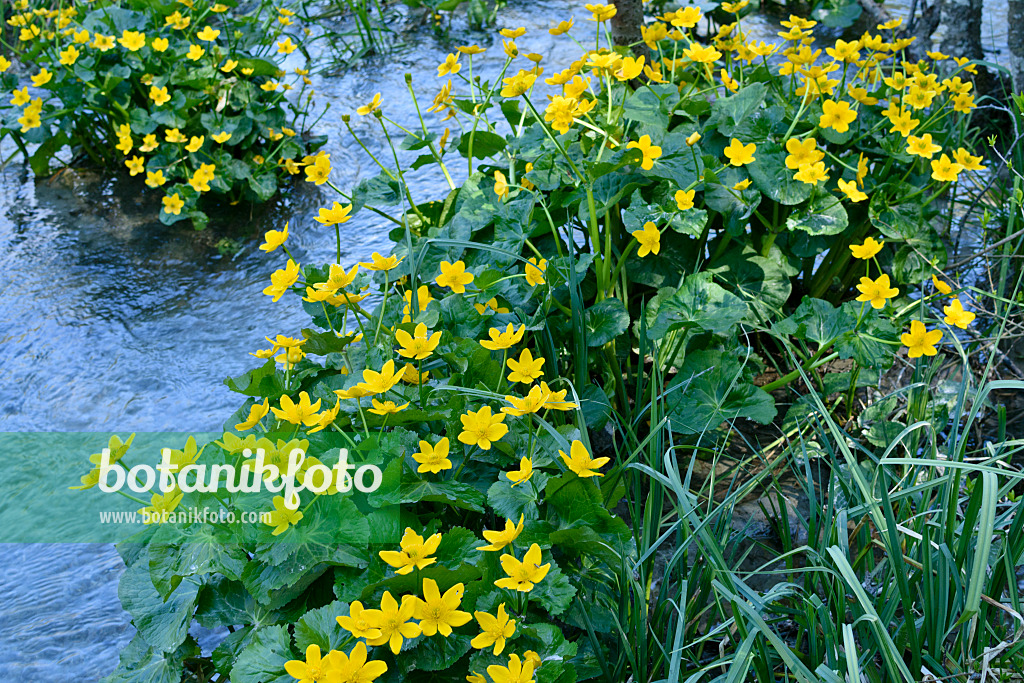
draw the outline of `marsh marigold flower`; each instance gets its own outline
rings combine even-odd
[[[945,314],[944,323],[955,326],[961,329],[967,329],[976,316],[974,312],[965,311],[959,299],[955,299],[949,306],[942,307]]]
[[[494,683],[533,683],[536,663],[533,659],[522,659],[516,654],[511,654],[507,666],[493,665],[487,666],[487,673]],[[472,683],[485,683],[482,675],[479,680]]]
[[[274,527],[272,535],[277,536],[287,531],[289,527],[298,523],[304,517],[303,513],[297,509],[289,509],[285,504],[283,496],[275,496],[272,501],[273,507],[265,524]]]
[[[736,138],[732,138],[729,145],[725,148],[724,154],[732,166],[741,166],[751,163],[755,160],[754,154],[756,150],[755,143],[744,144]]]
[[[522,592],[529,592],[547,575],[550,569],[550,563],[541,565],[542,555],[539,545],[534,543],[525,554],[522,561],[517,560],[514,555],[506,554],[499,557],[503,569],[508,576],[495,582],[496,586]]]
[[[857,297],[857,301],[870,303],[873,308],[880,309],[884,307],[887,299],[893,298],[899,294],[899,290],[890,286],[889,275],[883,274],[876,280],[872,280],[867,277],[862,277],[856,288],[862,293]]]
[[[272,297],[275,302],[297,281],[300,273],[300,266],[291,259],[289,259],[285,268],[275,271],[271,276],[271,284],[263,290],[264,294]]]
[[[162,198],[163,210],[166,213],[174,215],[180,215],[181,211],[184,206],[184,202],[181,198],[179,194],[176,193]]]
[[[943,335],[942,330],[928,330],[922,321],[915,320],[911,322],[910,331],[901,335],[901,343],[908,348],[910,358],[917,358],[923,356],[934,356],[938,353],[935,346],[941,339]]]
[[[611,460],[607,457],[593,458],[589,452],[580,440],[574,440],[570,447],[570,455],[566,455],[564,451],[559,450],[559,454],[570,471],[582,478],[605,476],[597,471]]]
[[[356,639],[364,638],[369,639],[380,637],[381,633],[378,625],[382,616],[379,610],[364,609],[360,601],[353,601],[349,607],[349,614],[345,616],[337,616],[336,620],[340,627],[349,632]]]
[[[880,252],[885,242],[883,241],[877,241],[871,237],[867,237],[861,245],[850,245],[850,250],[855,258],[864,260],[871,259]]]
[[[420,464],[417,469],[418,473],[428,473],[437,474],[443,471],[452,469],[453,465],[449,457],[450,443],[448,437],[442,437],[434,447],[429,442],[422,440],[418,442],[420,450],[412,455],[413,460]]]
[[[525,277],[528,284],[533,287],[545,284],[544,274],[546,270],[547,263],[546,259],[542,259],[538,262],[537,257],[531,257],[525,266]]]
[[[400,551],[378,551],[381,559],[396,570],[396,574],[403,575],[409,574],[415,569],[423,569],[437,561],[435,557],[431,557],[437,550],[442,538],[439,532],[425,539],[407,526],[400,542]]]
[[[542,368],[545,360],[542,356],[534,359],[529,349],[522,349],[519,359],[511,358],[507,359],[507,365],[512,371],[508,376],[509,383],[520,383],[529,384],[544,374]]]
[[[651,144],[651,139],[649,135],[644,135],[637,141],[632,141],[627,144],[627,149],[639,149],[642,155],[641,166],[642,170],[651,170],[656,159],[662,156],[662,148]]]
[[[846,196],[850,201],[859,202],[867,199],[869,197],[866,194],[859,190],[855,181],[848,181],[841,179],[838,182],[838,187]]]
[[[388,590],[382,595],[378,625],[380,636],[368,639],[367,644],[375,647],[387,643],[394,654],[398,654],[401,650],[404,640],[418,637],[422,632],[419,625],[411,622],[414,614],[417,599],[411,595],[403,595],[400,606]]]
[[[417,600],[414,610],[414,617],[420,621],[420,625],[423,635],[430,637],[439,633],[445,637],[452,635],[453,629],[468,623],[472,618],[471,614],[458,610],[465,588],[463,583],[455,584],[442,596],[435,580],[427,578],[423,580],[423,598]]]
[[[402,357],[421,360],[430,356],[438,345],[442,335],[441,330],[430,334],[428,329],[424,323],[420,323],[415,326],[414,335],[410,335],[407,331],[400,329],[395,332],[395,340],[402,347],[397,351]]]
[[[651,253],[657,255],[660,250],[660,232],[654,222],[647,221],[641,230],[634,231],[630,234],[638,241],[639,245],[637,252],[638,256],[642,258]]]
[[[508,431],[508,427],[503,422],[506,416],[502,413],[492,414],[491,406],[483,406],[475,412],[470,411],[460,416],[463,428],[458,437],[459,441],[467,445],[474,445],[484,450],[490,450],[492,443],[501,439]]]
[[[371,262],[360,262],[359,265],[371,271],[389,271],[395,268],[400,264],[404,257],[397,257],[393,255],[385,257],[378,252],[371,253]]]
[[[359,641],[348,655],[343,652],[333,652],[333,670],[337,676],[337,679],[326,678],[328,682],[335,680],[354,683],[371,683],[388,671],[387,663],[377,660],[368,662],[368,654],[366,644]]]
[[[488,545],[477,547],[476,550],[485,551],[499,551],[509,545],[519,536],[523,529],[524,523],[524,515],[521,514],[518,524],[514,523],[510,519],[506,519],[504,529],[500,531],[483,530],[484,539],[488,541]]]
[[[837,102],[830,99],[824,101],[822,105],[822,114],[819,119],[819,126],[823,128],[831,128],[840,133],[846,133],[849,129],[849,124],[856,120],[857,116],[857,112],[851,109],[848,102],[844,101]]]
[[[319,208],[319,216],[314,219],[326,226],[338,225],[347,222],[350,218],[350,214],[352,210],[352,204],[342,206],[339,202],[333,202],[331,208]]]
[[[520,325],[517,331],[512,323],[508,323],[504,332],[497,328],[491,328],[488,332],[490,340],[481,340],[480,344],[485,348],[492,351],[502,350],[510,348],[521,341],[525,332],[525,325]]]
[[[464,262],[460,260],[453,264],[447,261],[441,261],[440,268],[441,273],[436,277],[435,281],[438,286],[450,288],[454,293],[461,294],[465,293],[467,285],[471,284],[474,279],[474,274],[466,272]]]
[[[470,642],[474,649],[486,649],[493,646],[493,655],[500,655],[505,646],[507,639],[512,637],[516,629],[516,622],[509,617],[505,609],[505,604],[501,602],[495,615],[480,611],[476,611],[474,615],[481,629],[481,633]]]
[[[526,483],[531,479],[534,471],[533,466],[532,459],[525,456],[520,459],[519,468],[505,473],[505,477],[512,482],[511,486],[514,487]]]

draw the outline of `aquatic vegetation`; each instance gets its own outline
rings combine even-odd
[[[167,224],[189,219],[200,229],[209,220],[203,208],[210,194],[230,203],[268,200],[290,177],[298,175],[324,140],[308,135],[313,95],[307,67],[287,73],[280,66],[288,55],[305,52],[305,34],[288,3],[257,2],[243,13],[234,2],[150,2],[143,0],[79,0],[54,6],[37,0],[16,0],[7,23],[16,30],[15,57],[39,70],[31,79],[34,91],[15,88],[17,81],[8,68],[0,69],[0,84],[9,96],[0,101],[0,137],[11,137],[38,176],[50,175],[56,164],[91,164],[104,168],[126,168],[131,176],[143,176],[147,187],[164,194],[160,219]]]
[[[317,453],[301,476],[320,483],[289,497],[186,493],[161,507],[213,504],[269,514],[259,526],[226,526],[234,543],[211,544],[208,529],[154,525],[126,545],[122,598],[140,630],[113,682],[149,666],[177,677],[185,668],[238,681],[467,679],[470,683],[703,680],[844,680],[916,680],[917,671],[955,677],[1013,638],[1015,611],[998,602],[1016,581],[1010,568],[1024,550],[1022,503],[1008,496],[1019,476],[1002,448],[980,465],[965,460],[969,430],[990,387],[975,388],[965,374],[951,410],[923,381],[853,413],[857,390],[875,386],[898,356],[928,380],[948,353],[965,355],[954,331],[974,322],[942,268],[947,253],[930,220],[951,184],[982,166],[961,138],[971,107],[968,62],[945,77],[901,58],[908,43],[886,29],[815,50],[810,21],[791,16],[780,47],[746,41],[740,19],[718,27],[707,44],[696,39],[702,12],[693,6],[664,14],[643,30],[653,61],[612,49],[601,33],[615,6],[589,5],[598,40],[562,71],[547,71],[541,55],[519,53],[519,29],[503,29],[504,70],[494,83],[471,77],[476,46],[461,46],[437,67],[442,85],[415,131],[392,121],[379,95],[354,110],[396,141],[392,164],[323,208],[317,220],[339,231],[334,263],[301,265],[288,249],[289,230],[267,232],[262,249],[280,265],[263,294],[284,305],[300,302],[311,321],[295,338],[281,333],[252,354],[264,363],[225,383],[246,398],[220,442],[187,450],[189,461],[231,462],[263,447],[267,462],[285,464],[294,448]],[[811,501],[809,518],[799,518],[776,488],[765,499],[781,547],[766,566],[741,570],[747,554],[732,519],[739,502],[768,484],[784,466],[795,475]],[[394,249],[356,264],[341,263],[340,226],[365,210],[392,220]],[[384,485],[356,503],[334,461],[344,454],[381,468]],[[763,460],[763,469],[722,489],[713,474],[696,482],[697,463],[710,459],[710,473],[740,441],[742,468]],[[192,622],[235,629],[209,658],[201,655],[186,630]],[[405,172],[434,165],[449,188],[416,202]],[[306,181],[332,189],[332,159],[321,154],[305,167]],[[752,434],[756,424],[775,424],[782,436],[765,445]],[[747,584],[751,574],[779,578],[762,591]],[[850,436],[836,419],[847,425],[862,425],[867,436]],[[464,184],[451,179],[455,163],[467,167]],[[549,31],[573,40],[571,21]]]

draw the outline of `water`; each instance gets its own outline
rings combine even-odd
[[[11,166],[0,173],[0,230],[3,312],[0,318],[0,431],[201,431],[218,429],[241,403],[220,382],[257,364],[247,353],[265,347],[264,335],[297,335],[308,320],[291,296],[275,304],[260,293],[284,257],[256,250],[263,232],[290,223],[289,248],[302,264],[334,260],[334,232],[313,220],[318,208],[333,198],[304,183],[260,214],[219,221],[218,227],[199,234],[182,225],[167,227],[152,219],[160,209],[135,181],[68,173],[46,181],[35,181],[23,166]],[[132,637],[130,621],[117,600],[117,581],[124,567],[111,545],[5,545],[0,558],[0,681],[93,681],[115,668],[119,651]],[[333,180],[344,189],[378,172],[373,162],[348,136],[339,118],[381,91],[386,114],[407,126],[418,125],[406,91],[404,74],[410,71],[424,109],[443,81],[436,78],[436,67],[455,44],[478,42],[491,49],[474,60],[474,73],[493,80],[503,61],[499,39],[468,33],[458,26],[451,46],[422,31],[405,39],[411,50],[363,65],[341,76],[317,78],[316,89],[332,111],[321,123],[334,164]],[[592,27],[579,7],[560,0],[513,3],[501,12],[500,25],[529,29],[519,43],[521,51],[544,54],[547,75],[578,56],[568,41],[548,36],[546,28],[576,13],[577,26]],[[367,259],[373,251],[388,252],[390,223],[367,210],[342,226],[342,264]],[[407,174],[419,201],[442,197],[448,188],[433,171],[423,169]],[[353,127],[378,158],[387,159],[384,137],[373,119],[354,117]],[[753,16],[743,23],[761,39],[771,39],[776,29],[771,20]],[[465,166],[450,167],[456,182],[466,175]],[[30,462],[5,466],[32,467]]]

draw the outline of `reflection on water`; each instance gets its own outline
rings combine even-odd
[[[334,258],[334,231],[312,220],[323,200],[311,186],[302,185],[258,216],[243,210],[204,234],[182,225],[167,227],[152,219],[160,208],[135,181],[69,173],[36,183],[23,167],[9,167],[0,173],[0,264],[3,300],[0,317],[0,431],[201,431],[218,429],[240,403],[220,382],[228,374],[238,374],[257,363],[247,353],[265,345],[264,335],[297,335],[307,319],[287,297],[276,305],[260,293],[272,271],[284,263],[280,253],[268,256],[256,249],[263,231],[290,223],[289,249],[301,263],[321,263]],[[0,634],[8,646],[0,649],[0,680],[37,681],[94,680],[114,669],[119,649],[131,638],[130,620],[117,601],[117,580],[123,565],[110,545],[32,545],[0,548]],[[334,182],[345,189],[378,172],[371,159],[347,135],[339,116],[381,91],[386,115],[409,127],[419,125],[408,99],[404,74],[410,72],[424,108],[440,84],[435,67],[452,47],[422,33],[404,41],[414,47],[383,62],[368,62],[342,76],[318,79],[316,90],[333,108],[320,124],[334,162]],[[547,74],[578,57],[571,42],[550,37],[544,29],[576,13],[577,25],[590,26],[577,5],[558,0],[512,4],[501,13],[501,25],[529,29],[518,42],[522,52],[544,53]],[[342,227],[342,263],[350,263],[389,249],[387,220],[363,211]],[[406,174],[421,200],[442,197],[448,188],[427,168]],[[356,118],[352,124],[378,158],[387,158],[384,135],[372,117]],[[499,43],[474,61],[474,74],[494,80],[504,60]],[[759,39],[771,40],[777,30],[771,19],[750,16],[743,25]],[[485,41],[485,36],[462,34],[456,44]],[[457,183],[466,174],[464,165],[449,168]],[[31,468],[31,461],[4,465]]]

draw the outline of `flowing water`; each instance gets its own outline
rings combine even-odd
[[[333,199],[303,184],[258,214],[218,218],[216,227],[199,234],[182,225],[167,227],[154,220],[160,207],[136,180],[66,172],[46,181],[35,181],[24,166],[11,165],[0,172],[0,269],[3,273],[0,324],[0,431],[205,431],[218,429],[241,402],[221,382],[257,364],[247,353],[265,346],[264,335],[296,335],[308,319],[289,297],[275,304],[260,292],[283,259],[257,250],[262,232],[290,224],[289,248],[302,264],[334,260],[334,231],[312,220],[320,206]],[[129,616],[119,606],[116,583],[124,566],[110,545],[7,545],[0,549],[0,681],[92,681],[110,672],[132,634]],[[317,93],[332,108],[317,130],[329,135],[335,183],[345,189],[378,172],[371,159],[348,136],[339,118],[380,91],[387,115],[410,127],[419,124],[408,98],[404,74],[410,72],[424,108],[441,83],[435,69],[454,45],[491,40],[456,27],[453,43],[444,43],[422,29],[404,39],[408,50],[364,63],[342,75],[316,78]],[[560,0],[518,1],[501,11],[501,26],[528,28],[519,49],[546,55],[547,73],[565,66],[578,55],[568,40],[551,38],[544,29],[576,13],[577,25],[589,26],[579,7]],[[341,227],[342,264],[367,259],[373,251],[388,252],[390,223],[366,210]],[[378,159],[388,158],[385,138],[370,118],[356,118],[352,124]],[[409,173],[410,184],[424,192],[417,199],[438,198],[447,190],[442,180],[424,169]],[[474,73],[493,80],[503,63],[500,42],[474,61]],[[771,39],[776,29],[770,20],[754,16],[744,23],[758,38]],[[4,467],[32,468],[32,462],[7,462]],[[465,168],[451,168],[457,183]],[[53,518],[39,524],[61,524]]]

